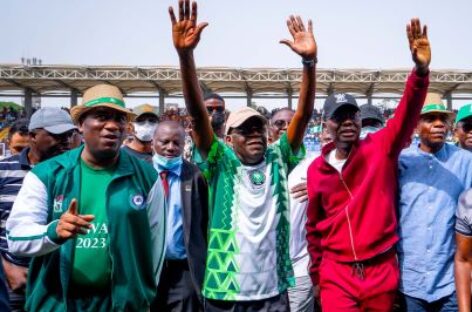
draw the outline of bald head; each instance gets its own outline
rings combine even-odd
[[[176,132],[181,134],[185,139],[185,131],[184,129],[179,122],[170,120],[165,120],[167,121],[163,121],[158,124],[155,131],[154,138],[159,135],[160,135],[161,132]]]
[[[174,121],[164,121],[159,123],[155,131],[153,141],[153,146],[156,153],[162,156],[171,158],[179,156],[182,154],[185,142],[185,133],[184,129],[178,122]]]

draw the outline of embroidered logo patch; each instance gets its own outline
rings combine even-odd
[[[342,103],[346,102],[346,97],[344,93],[339,93],[341,94],[336,94],[334,95],[336,99],[336,103]]]
[[[63,204],[64,195],[59,195],[55,197],[53,203],[53,212],[61,213],[62,211],[62,202]]]
[[[250,181],[255,185],[260,186],[258,185],[263,185],[265,182],[265,178],[266,180],[265,174],[259,170],[253,170],[249,175]]]
[[[146,207],[146,197],[141,193],[135,193],[129,195],[129,203],[131,207],[137,210],[144,209],[142,208]]]
[[[139,206],[143,205],[144,201],[144,199],[142,195],[136,195],[132,197],[132,201],[134,205]]]

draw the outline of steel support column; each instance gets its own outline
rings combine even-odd
[[[252,103],[253,93],[251,89],[247,89],[246,91],[247,97],[247,107],[252,107]]]
[[[71,93],[70,97],[71,103],[71,107],[73,107],[77,105],[78,97],[78,91],[75,89],[71,89]]]
[[[27,118],[30,118],[33,112],[32,102],[33,92],[30,88],[26,88],[24,91],[24,100],[25,110]]]
[[[445,95],[447,106],[448,110],[452,111],[452,94],[450,91],[449,93]]]
[[[293,92],[292,90],[288,90],[287,92],[288,108],[292,109],[293,105]]]
[[[159,90],[159,114],[163,114],[165,109],[165,100],[166,94],[163,90]]]

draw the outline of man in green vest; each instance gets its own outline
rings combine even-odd
[[[7,223],[7,235],[10,251],[20,256],[34,256],[28,278],[26,311],[146,311],[154,297],[163,256],[164,244],[164,199],[161,187],[156,187],[149,193],[157,177],[152,167],[121,150],[126,124],[133,115],[125,106],[122,95],[118,88],[110,85],[97,85],[84,92],[82,104],[71,109],[71,116],[83,135],[85,145],[37,165],[26,176]]]

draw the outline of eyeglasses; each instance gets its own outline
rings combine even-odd
[[[213,114],[211,113],[216,112],[221,113],[225,111],[224,107],[220,106],[207,106],[206,108],[209,114]]]
[[[276,128],[281,129],[287,128],[290,124],[290,122],[285,120],[274,120],[276,121],[272,122],[272,126],[273,124]]]
[[[360,121],[361,119],[361,117],[359,111],[345,110],[346,111],[336,112],[330,119],[337,123],[341,123],[346,120]]]
[[[74,134],[75,132],[75,130],[71,130],[60,134],[54,134],[47,131],[45,132],[47,132],[49,136],[53,137],[56,141],[61,142],[66,142],[70,140]]]
[[[460,124],[459,127],[460,128],[465,132],[470,132],[472,129],[472,122],[465,122],[464,124],[464,122]]]
[[[139,123],[144,124],[146,122],[153,123],[157,123],[159,122],[159,118],[157,116],[151,115],[142,115],[138,117],[135,120],[136,123],[141,124]]]
[[[243,136],[248,136],[254,133],[255,132],[262,134],[266,131],[265,127],[253,126],[252,127],[236,128],[232,128],[230,134],[235,134]]]

